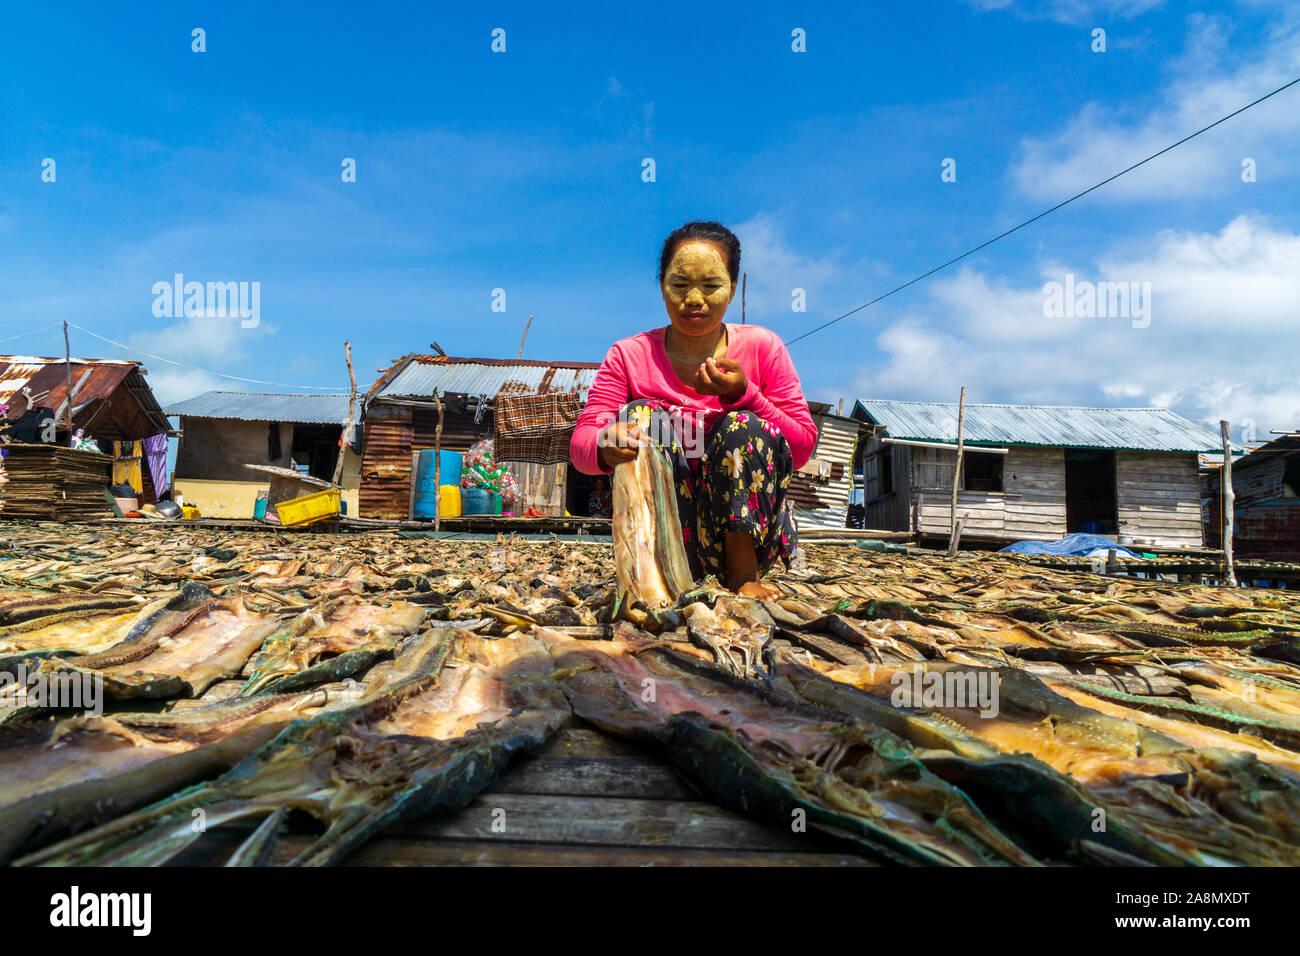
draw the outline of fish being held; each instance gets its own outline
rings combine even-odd
[[[684,549],[671,469],[663,452],[655,447],[641,446],[634,460],[618,464],[614,469],[612,529],[620,608],[639,602],[650,609],[668,607],[693,584]]]

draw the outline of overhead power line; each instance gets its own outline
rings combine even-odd
[[[62,322],[57,322],[48,326],[23,332],[0,340],[0,343],[12,341],[18,338],[42,332],[61,327]]]
[[[332,390],[348,391],[348,387],[338,386],[309,386],[252,379],[210,370],[157,355],[110,339],[69,321],[69,326],[119,348],[145,356],[151,359],[214,376],[244,383],[317,391]]]
[[[896,293],[964,259],[1080,198],[1151,161],[1300,82],[1300,76],[1283,85],[1120,171],[1062,201],[1050,208],[987,240],[967,251],[892,289],[877,297],[790,340],[786,345],[792,345],[891,296]]]

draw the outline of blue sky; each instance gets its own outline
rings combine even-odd
[[[705,4],[458,5],[317,3],[294,8],[236,3],[130,7],[10,5],[0,24],[0,339],[66,319],[133,347],[221,373],[305,386],[346,385],[341,342],[350,337],[362,386],[395,357],[437,341],[451,354],[513,357],[530,313],[526,358],[599,360],[612,340],[666,321],[654,276],[662,236],[689,218],[721,218],[742,236],[750,318],[790,339],[959,253],[1300,74],[1300,15],[1283,3],[968,0],[927,4]],[[791,347],[809,398],[954,399],[963,384],[971,401],[1170,406],[1197,421],[1255,421],[1259,430],[1300,425],[1300,168],[1300,86],[950,269]],[[180,272],[189,280],[260,282],[260,325],[248,330],[236,319],[155,317],[153,285]],[[1151,320],[1045,317],[1043,284],[1075,279],[1151,283]],[[217,387],[265,389],[144,359],[156,391],[166,403]],[[62,332],[51,330],[0,344],[6,353],[62,354]],[[74,330],[74,353],[130,358],[131,354]],[[940,181],[943,159],[956,159],[957,182]],[[356,159],[356,183],[340,179],[343,158]],[[493,28],[505,29],[506,52],[491,52]],[[206,30],[206,52],[191,51],[193,28]],[[804,289],[807,312],[792,312],[792,289]],[[806,30],[806,53],[791,50],[793,29]],[[1106,52],[1092,52],[1094,28],[1106,30]],[[1242,159],[1255,160],[1256,181],[1242,182]],[[495,288],[506,290],[506,312],[491,311]],[[41,181],[43,159],[55,159],[55,182]],[[656,181],[642,182],[644,158],[655,160]]]

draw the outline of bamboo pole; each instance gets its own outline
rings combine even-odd
[[[341,488],[341,479],[347,447],[346,440],[354,421],[356,393],[356,382],[350,347],[350,339],[345,344],[345,353],[350,382],[350,390],[348,416],[343,427],[338,455],[331,485],[336,488]]]
[[[742,324],[746,324],[746,298],[747,276],[747,271],[742,276]]]
[[[955,552],[958,541],[958,531],[956,510],[957,506],[963,457],[964,403],[966,388],[962,387],[960,393],[955,466],[951,497],[950,520],[950,554]]]
[[[1233,533],[1235,502],[1235,492],[1232,481],[1232,447],[1229,422],[1221,419],[1220,423],[1223,453],[1223,464],[1221,470],[1221,514],[1223,527],[1221,543],[1224,555],[1224,577],[1226,585],[1230,587],[1237,587],[1233,555]]]
[[[435,432],[435,531],[440,531],[441,505],[441,471],[440,466],[441,454],[441,436],[443,428],[443,405],[439,394],[435,390],[434,395],[437,412],[437,422]]]

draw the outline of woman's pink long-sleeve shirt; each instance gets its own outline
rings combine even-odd
[[[596,375],[571,439],[571,458],[576,468],[586,474],[609,473],[598,461],[597,437],[616,417],[621,406],[635,399],[648,399],[687,409],[702,417],[705,430],[725,413],[745,408],[779,429],[790,445],[795,469],[802,467],[812,455],[818,435],[792,361],[778,335],[761,326],[727,324],[726,356],[738,362],[749,380],[746,392],[736,402],[724,402],[717,397],[702,394],[678,380],[664,346],[664,328],[652,330],[617,341],[609,350]]]

